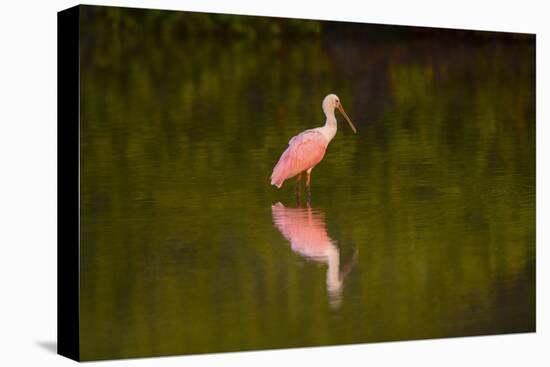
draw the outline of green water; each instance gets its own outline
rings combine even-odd
[[[130,43],[131,32],[120,31],[99,36],[82,32],[81,65],[81,358],[98,359],[244,350],[535,331],[535,107],[534,42],[511,39],[471,41],[468,37],[370,40],[323,37],[285,40],[171,40],[150,36]],[[355,136],[339,115],[339,131],[312,177],[312,195],[309,208],[304,193],[297,204],[292,181],[279,190],[269,184],[270,173],[291,136],[324,122],[320,101],[329,92],[337,93],[359,132]],[[329,285],[329,261],[299,252],[278,224],[281,215],[287,226],[308,229],[328,241],[340,285]]]

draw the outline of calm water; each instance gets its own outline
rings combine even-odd
[[[339,41],[329,37],[293,41],[160,42],[154,36],[123,47],[124,33],[90,41],[85,35],[82,50],[81,148],[82,162],[81,327],[82,359],[95,359],[227,351],[535,331],[535,148],[534,43],[515,40],[476,41],[429,38],[420,40]],[[293,182],[287,182],[280,191],[269,185],[270,172],[292,135],[325,122],[320,101],[329,92],[337,93],[359,131],[355,136],[339,115],[339,131],[322,163],[312,172],[312,202],[296,201]]]

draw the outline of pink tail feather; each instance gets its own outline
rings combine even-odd
[[[285,179],[281,177],[281,172],[278,171],[276,166],[271,177],[271,185],[273,185],[277,187],[277,188],[281,188],[282,185]]]
[[[273,170],[271,177],[271,185],[275,185],[277,188],[281,188],[284,182],[287,178],[292,177],[287,175],[288,171],[288,156],[287,151],[285,151],[276,165]]]

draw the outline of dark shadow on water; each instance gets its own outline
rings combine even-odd
[[[40,347],[52,353],[57,354],[57,342],[55,341],[37,341],[36,344]]]

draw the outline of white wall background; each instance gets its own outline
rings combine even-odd
[[[0,277],[0,366],[57,366],[72,365],[71,361],[55,354],[56,326],[56,11],[78,4],[73,1],[4,1],[0,13]],[[249,14],[414,25],[537,33],[537,310],[537,334],[478,337],[287,350],[100,362],[107,366],[275,366],[313,363],[317,366],[344,365],[399,365],[445,366],[486,365],[507,366],[548,366],[550,361],[548,282],[549,268],[548,234],[549,182],[548,168],[550,138],[548,133],[549,111],[549,17],[543,0],[506,1],[502,0],[470,0],[358,1],[344,0],[322,1],[272,0],[268,1],[226,0],[158,0],[108,1],[86,1],[97,4]]]

